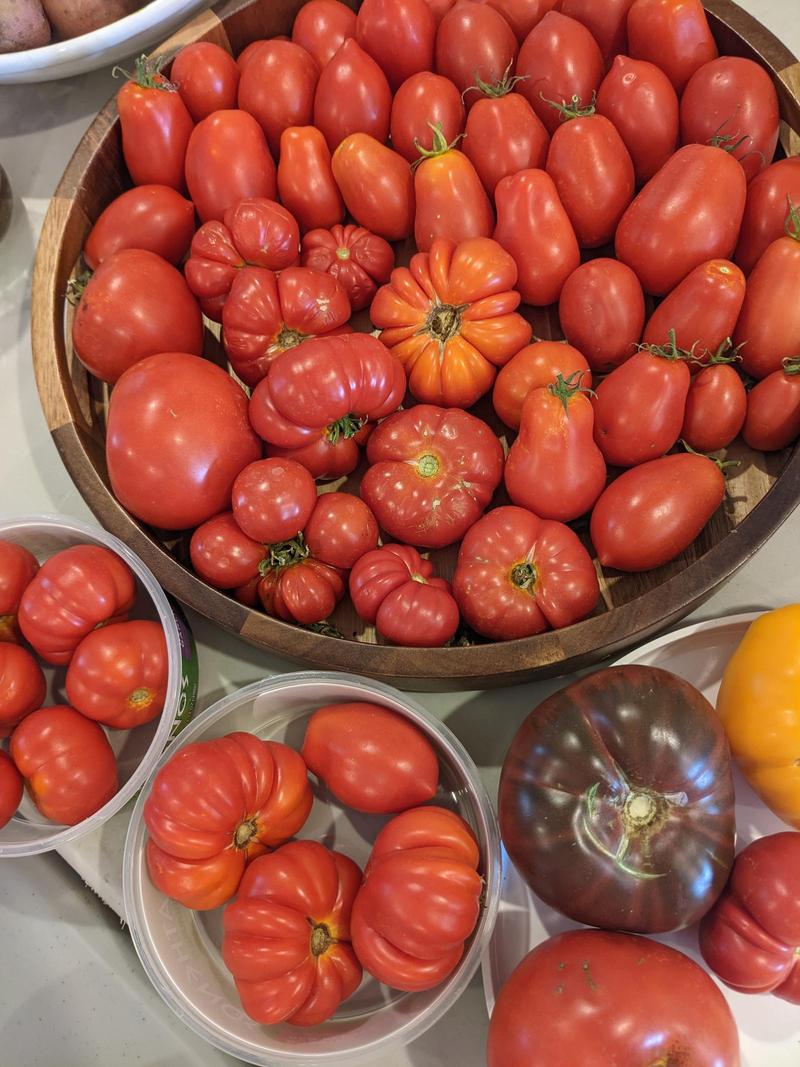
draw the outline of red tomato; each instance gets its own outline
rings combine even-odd
[[[511,640],[574,624],[592,613],[599,597],[597,574],[590,556],[575,533],[565,524],[541,519],[524,508],[506,506],[493,509],[468,531],[461,546],[453,582],[454,594],[465,622],[477,632],[494,640]]]
[[[68,706],[50,706],[32,712],[15,729],[10,741],[10,753],[18,770],[25,780],[30,794],[39,812],[54,822],[69,826],[79,823],[103,807],[119,789],[116,757],[101,727]]]
[[[9,736],[16,725],[26,716],[41,706],[45,700],[47,688],[42,670],[27,650],[11,642],[1,642],[0,647],[0,739]]]
[[[199,122],[215,111],[236,108],[240,71],[230,52],[208,40],[191,43],[180,49],[172,64],[170,76],[194,122]]]
[[[266,548],[245,535],[234,520],[232,512],[226,511],[209,519],[195,530],[190,541],[190,556],[192,565],[199,576],[214,587],[224,589],[236,589],[257,578],[260,564],[266,555]]]
[[[642,190],[622,217],[616,236],[616,256],[635,271],[645,291],[657,296],[670,292],[697,266],[713,258],[729,258],[735,247],[746,200],[746,180],[741,166],[723,149],[703,145],[690,145],[678,150]]]
[[[502,15],[511,27],[521,46],[529,33],[548,12],[560,4],[563,0],[485,0]]]
[[[129,248],[115,253],[105,260],[87,283],[73,320],[72,339],[76,355],[88,370],[103,381],[115,383],[123,372],[144,358],[171,349],[182,350],[199,356],[202,352],[204,332],[200,308],[179,271],[153,252]]]
[[[20,602],[18,620],[22,633],[38,654],[49,663],[63,666],[69,662],[76,648],[83,638],[99,625],[125,619],[134,602],[136,591],[135,579],[128,565],[110,549],[96,545],[80,544],[60,551],[46,560],[31,583],[27,587]]]
[[[317,500],[315,481],[304,467],[290,459],[262,459],[247,465],[237,476],[232,489],[232,508],[234,520],[246,535],[256,541],[269,544],[290,540],[303,530],[315,507]]]
[[[566,378],[583,371],[580,382],[584,388],[591,388],[592,376],[588,363],[579,350],[566,343],[549,341],[538,341],[523,348],[501,369],[496,380],[492,396],[493,405],[496,412],[506,425],[515,430],[519,429],[524,401],[533,389],[544,387],[554,381],[559,373]]]
[[[4,827],[12,818],[20,804],[23,793],[23,779],[9,755],[5,752],[0,750],[0,830]]]
[[[634,167],[637,184],[644,184],[653,177],[676,151],[679,139],[679,100],[674,88],[664,72],[652,63],[618,55],[600,87],[596,102],[597,112],[612,121],[630,154]]]
[[[237,66],[241,75],[246,66],[260,47],[267,42],[265,38],[259,38],[249,43],[239,54],[236,59]]]
[[[707,974],[685,955],[668,946],[631,934],[582,929],[565,932],[540,944],[524,958],[500,991],[489,1026],[488,1067],[552,1067],[569,1056],[571,1062],[588,1064],[668,1064],[676,1051],[687,1067],[740,1067],[738,1028],[726,1001]]]
[[[447,143],[440,128],[433,130],[433,148],[421,152],[421,161],[414,174],[414,187],[416,206],[414,227],[415,241],[418,251],[428,252],[436,238],[447,238],[457,244],[470,238],[490,237],[494,226],[494,216],[491,203],[476,170],[466,155]],[[454,210],[454,204],[458,204],[458,210]]]
[[[312,124],[315,92],[319,75],[317,63],[305,49],[291,41],[271,40],[264,43],[255,53],[242,73],[238,94],[238,106],[257,120],[265,135],[274,159],[279,155],[281,135],[286,128],[297,126],[308,126]]]
[[[375,626],[380,635],[397,645],[417,647],[442,647],[453,637],[459,625],[459,612],[448,582],[433,575],[433,564],[420,556],[416,549],[405,545],[389,544],[363,555],[352,568],[349,580],[349,593],[357,614],[366,622]]]
[[[489,196],[493,197],[495,189],[500,180],[529,168],[544,168],[550,141],[547,131],[525,98],[518,93],[511,91],[513,79],[509,79],[487,95],[474,102],[468,117],[464,142],[464,153],[471,161]]]
[[[652,62],[666,73],[678,94],[682,93],[692,75],[702,66],[719,56],[717,47],[709,26],[702,0],[635,0],[629,11],[627,24],[629,52],[632,57]]]
[[[547,386],[531,391],[524,402],[519,435],[509,451],[505,469],[505,485],[512,502],[528,509],[540,518],[567,522],[578,518],[589,511],[606,486],[606,467],[604,459],[593,438],[594,418],[591,402],[582,390],[580,370],[574,378],[564,379],[561,375]]]
[[[192,239],[189,257],[184,265],[184,269],[187,285],[197,300],[204,315],[216,322],[221,322],[223,308],[233,282],[238,273],[247,264],[235,246],[231,232],[223,222],[212,220],[200,226]]]
[[[547,101],[553,101],[558,104],[573,101],[580,106],[588,106],[603,77],[604,65],[600,49],[589,31],[580,22],[552,10],[531,31],[521,48],[516,73],[527,80],[519,82],[518,89],[527,99],[551,135],[561,123],[561,114]]]
[[[222,220],[226,210],[245,198],[258,197],[274,200],[277,194],[275,165],[262,130],[253,116],[242,110],[222,110],[214,113],[199,123],[192,133],[186,153],[186,181],[200,221]]]
[[[66,678],[66,693],[71,705],[88,718],[114,729],[128,730],[154,719],[163,712],[168,679],[167,649],[162,625],[149,620],[136,620],[104,626],[88,634],[78,646],[69,665]]]
[[[313,126],[286,128],[281,135],[277,182],[280,198],[299,223],[302,233],[319,227],[328,228],[342,221],[345,213],[344,203],[335,181],[331,167],[331,155],[323,134]]]
[[[246,384],[253,386],[262,380],[277,355],[320,335],[331,335],[341,332],[350,317],[351,309],[345,292],[333,276],[320,274],[305,267],[291,267],[276,274],[261,267],[245,267],[235,278],[222,312],[223,329],[222,340],[229,360],[235,372]]]
[[[302,264],[318,273],[327,273],[337,281],[346,293],[353,311],[362,310],[371,304],[379,285],[388,282],[394,265],[394,250],[384,239],[361,227],[335,225],[330,229],[315,229],[306,234],[302,243]]]
[[[390,124],[392,147],[412,164],[421,157],[415,141],[427,150],[433,147],[433,130],[437,125],[441,125],[443,136],[448,143],[452,142],[464,131],[465,111],[460,92],[450,79],[425,71],[413,75],[398,88],[393,99]]]
[[[358,12],[355,36],[359,44],[378,64],[385,74],[393,94],[406,79],[419,72],[432,70],[433,66],[436,23],[432,12],[425,0],[364,0]]]
[[[0,642],[17,642],[20,638],[17,622],[17,614],[20,600],[25,590],[37,573],[39,566],[35,556],[22,546],[9,541],[0,540]]]
[[[144,807],[144,820],[150,836],[146,853],[150,878],[157,889],[190,908],[201,911],[218,907],[235,894],[247,863],[270,847],[278,846],[299,831],[308,817],[313,799],[304,762],[298,753],[282,743],[262,740],[250,733],[237,732],[215,739],[184,745],[157,772]]]
[[[607,243],[613,237],[620,219],[634,197],[635,177],[633,165],[624,143],[612,123],[601,115],[595,114],[593,106],[587,109],[567,110],[572,117],[555,130],[547,157],[546,169],[554,181],[560,199],[569,217],[581,248],[594,248]]]
[[[463,955],[464,943],[477,925],[483,881],[477,871],[481,856],[471,828],[455,813],[439,807],[427,806],[408,810],[385,825],[376,838],[352,912],[351,933],[353,946],[366,971],[390,987],[410,991],[426,990],[437,985],[452,972]]]
[[[435,68],[438,73],[450,79],[462,94],[479,79],[490,85],[500,82],[505,74],[511,74],[518,52],[517,41],[507,21],[493,7],[470,0],[461,0],[445,14],[438,28],[435,47]],[[471,93],[464,98],[467,108],[472,107]]]
[[[599,46],[607,67],[620,54],[624,54],[628,51],[627,18],[633,0],[606,0],[601,5],[594,0],[562,0],[560,9],[563,14],[580,22],[591,32]]]
[[[559,317],[562,329],[570,343],[583,354],[593,370],[606,374],[633,355],[642,334],[645,315],[644,294],[636,276],[631,269],[614,259],[598,258],[581,265],[565,282],[559,302]],[[581,384],[591,387],[591,383],[583,380]]]
[[[669,562],[690,546],[725,498],[725,480],[718,464],[705,456],[685,452],[654,459],[622,474],[602,494],[592,513],[590,533],[600,565],[623,571],[636,572],[653,569]]]
[[[456,0],[426,0],[434,15],[434,19],[437,27],[446,13],[454,6]]]
[[[487,424],[465,411],[420,404],[406,410],[397,412],[382,422],[371,435],[366,449],[370,466],[361,481],[360,493],[374,513],[381,528],[394,539],[427,548],[441,548],[458,541],[485,510],[502,478],[503,468],[503,451],[498,439]]]
[[[320,493],[311,515],[304,528],[305,541],[314,557],[327,564],[345,570],[350,570],[361,556],[377,547],[378,539],[378,525],[374,515],[366,503],[358,497],[344,492]]]
[[[255,574],[257,575],[241,586],[233,590],[233,595],[236,600],[249,607],[254,608],[259,606],[258,589],[261,579],[260,574]]]
[[[358,224],[390,241],[403,239],[413,233],[415,214],[414,179],[409,164],[403,157],[367,134],[355,134],[343,140],[333,155],[332,164],[333,174],[348,210]]]
[[[734,366],[723,356],[721,361],[711,360],[711,365],[706,367],[694,378],[687,397],[684,419],[680,437],[691,448],[699,452],[716,452],[730,445],[742,429],[747,411],[747,396],[744,385]]]
[[[194,234],[194,208],[192,203],[168,186],[156,185],[141,185],[121,194],[102,212],[92,228],[84,246],[83,253],[87,266],[93,271],[106,259],[121,249],[138,248],[155,253],[176,266],[182,261]]]
[[[750,273],[770,244],[784,235],[787,215],[787,201],[800,205],[800,157],[792,157],[773,164],[752,181],[748,187],[747,200],[735,258],[746,275]]]
[[[369,135],[381,143],[388,139],[392,94],[386,76],[372,57],[364,51],[355,38],[348,38],[324,68],[319,79],[314,100],[313,123],[322,131],[332,154],[351,134],[360,133]]]
[[[746,442],[750,447],[762,451],[777,451],[790,446],[800,435],[800,359],[787,359],[780,370],[772,372],[751,390],[747,398],[747,411],[743,435]]]
[[[298,447],[285,447],[268,444],[266,450],[268,456],[278,458],[292,458],[305,467],[315,479],[327,480],[336,479],[351,473],[359,463],[361,453],[359,447],[364,444],[372,430],[372,424],[346,419],[330,426],[315,430],[307,443]],[[254,424],[262,425],[271,419],[274,407],[267,398],[255,415]]]
[[[295,1026],[313,1026],[325,1021],[359,987],[363,971],[349,943],[350,910],[361,881],[361,871],[352,860],[313,841],[294,841],[254,861],[243,876],[236,900],[227,905],[223,917],[222,958],[233,976],[245,1013],[258,1023],[270,1025],[286,1022]]]
[[[180,191],[185,188],[184,167],[188,144],[194,125],[191,116],[179,94],[163,75],[159,73],[153,62],[143,56],[136,60],[134,74],[116,94],[122,138],[122,152],[134,185],[153,184],[164,185]]]
[[[361,812],[376,814],[390,814],[421,805],[434,798],[439,782],[439,767],[436,752],[422,730],[405,716],[374,703],[355,702],[324,706],[316,710],[308,721],[301,752],[310,771],[317,776],[340,803]]]
[[[580,264],[580,250],[571,222],[560,200],[553,179],[544,170],[530,169],[505,178],[496,186],[495,195],[498,222],[493,236],[513,257],[519,271],[518,288],[524,302],[536,306],[544,306],[558,302],[564,283]]]
[[[193,528],[229,506],[232,485],[239,470],[260,456],[261,446],[247,419],[247,398],[241,387],[223,370],[208,361],[181,353],[164,353],[140,362],[122,377],[112,393],[107,419],[106,456],[112,490],[121,504],[140,520],[163,529]]]
[[[292,41],[301,46],[312,55],[321,70],[330,60],[347,38],[356,37],[356,14],[352,9],[337,0],[308,0],[297,13],[292,30]]]
[[[267,558],[260,568],[261,576],[257,590],[259,599],[266,614],[285,620],[307,625],[323,621],[329,616],[343,596],[346,589],[343,572],[310,556],[301,534],[296,539],[272,546]]]

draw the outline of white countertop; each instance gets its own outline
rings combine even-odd
[[[28,1067],[85,1067],[134,1063],[146,1067],[231,1064],[237,1062],[206,1045],[173,1016],[147,982],[126,934],[113,911],[103,905],[59,856],[3,861],[0,867],[0,1062]],[[35,245],[48,200],[80,135],[116,86],[107,70],[64,81],[38,85],[0,88],[0,156],[15,195],[11,228],[0,244],[0,514],[58,511],[95,521],[60,462],[41,413],[30,360],[29,315],[30,282]],[[520,721],[544,695],[563,684],[563,680],[485,693],[417,694],[422,703],[444,719],[472,753],[493,796],[500,763]],[[698,620],[800,600],[800,572],[796,556],[800,535],[800,510],[732,581],[691,617]],[[466,995],[442,1022],[409,1048],[381,1061],[381,1067],[432,1067],[443,1064],[482,1067],[487,1022],[480,979],[476,977]],[[251,647],[192,614],[190,620],[199,646],[200,666],[199,711],[224,693],[263,676],[297,668]],[[741,0],[741,4],[769,27],[800,56],[800,28],[789,0]]]

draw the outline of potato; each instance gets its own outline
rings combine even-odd
[[[25,50],[45,45],[50,41],[51,29],[42,7],[40,0],[0,0],[0,53]]]
[[[53,31],[53,35],[63,39],[71,38],[87,33],[118,20],[142,6],[142,0],[41,0]]]

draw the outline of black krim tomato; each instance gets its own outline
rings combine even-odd
[[[729,749],[722,725],[708,701],[687,682],[662,669],[634,665],[609,668],[582,678],[546,699],[524,720],[505,758],[499,789],[500,830],[508,853],[530,886],[545,902],[573,920],[590,926],[644,933],[659,933],[682,928],[703,917],[724,887],[734,859],[734,796]]]

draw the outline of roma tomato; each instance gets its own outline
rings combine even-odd
[[[19,722],[26,716],[41,706],[45,700],[47,688],[43,672],[35,660],[28,651],[19,645],[9,642],[1,642],[0,647],[0,739],[8,737]]]
[[[50,706],[32,712],[15,729],[10,741],[10,754],[18,770],[26,781],[28,790],[39,812],[53,822],[70,826],[79,823],[100,809],[115,795],[119,788],[116,758],[103,730],[99,725],[68,706]]]
[[[483,513],[503,475],[503,451],[498,439],[487,424],[465,411],[420,404],[390,416],[374,430],[366,447],[370,466],[361,481],[360,493],[374,513],[380,527],[394,539],[426,548],[441,548],[458,541]]]
[[[359,44],[380,66],[387,78],[393,94],[412,75],[433,69],[436,24],[433,13],[425,0],[364,0],[358,12],[355,36]]]
[[[67,665],[81,640],[97,627],[109,622],[124,620],[133,605],[136,593],[136,583],[129,566],[111,550],[99,545],[80,544],[63,550],[47,559],[23,594],[19,607],[18,622],[24,637],[46,662],[58,665]]]
[[[522,170],[545,167],[550,140],[546,129],[525,98],[513,89],[514,79],[505,79],[496,86],[487,86],[482,97],[473,102],[466,125],[466,134],[463,145],[464,153],[471,161],[488,194],[491,198],[499,181]]]
[[[490,237],[494,226],[494,215],[491,203],[476,170],[467,156],[446,142],[440,127],[433,130],[433,148],[420,150],[421,160],[414,176],[416,211],[414,227],[415,241],[418,251],[428,252],[436,238],[446,238],[457,244],[470,238]],[[454,204],[459,204],[458,210],[453,209]]]
[[[323,134],[313,126],[286,128],[281,135],[277,180],[278,192],[282,201],[298,222],[302,233],[320,227],[331,227],[341,222],[345,214],[344,203],[331,170],[331,155]]]
[[[375,517],[367,504],[360,498],[350,493],[340,492],[332,492],[319,494],[311,516],[304,528],[305,541],[314,557],[327,564],[345,570],[351,569],[360,557],[377,547],[379,530]]]
[[[524,402],[519,433],[508,454],[504,473],[506,489],[513,502],[528,509],[540,518],[566,522],[575,520],[589,511],[606,486],[606,468],[604,457],[593,440],[594,418],[591,403],[581,384],[582,372],[578,371],[573,378],[566,379],[559,375],[554,382],[530,392]]]
[[[424,804],[435,797],[439,779],[439,767],[436,752],[421,729],[405,716],[375,703],[355,702],[324,706],[314,712],[307,725],[301,753],[310,771],[318,777],[341,803],[358,811],[375,814],[391,814]]]
[[[526,80],[519,82],[518,91],[525,96],[551,135],[561,122],[561,115],[549,102],[568,103],[576,98],[575,103],[582,106],[588,106],[603,77],[604,65],[602,54],[592,34],[579,22],[556,11],[549,11],[529,34],[521,48],[517,65],[517,75]]]
[[[762,451],[777,451],[787,447],[800,436],[800,359],[784,360],[782,368],[769,375],[755,386],[748,394],[746,418],[744,425],[744,438],[749,447]]]
[[[601,5],[592,0],[563,0],[559,8],[563,14],[580,22],[589,30],[599,46],[607,67],[618,55],[627,53],[628,38],[627,33],[627,15],[634,0],[609,0]]]
[[[565,282],[580,264],[580,251],[573,227],[561,201],[552,178],[544,170],[530,169],[500,180],[495,191],[497,223],[493,236],[513,257],[519,271],[518,286],[523,301],[534,306],[546,306],[558,301]]]
[[[294,539],[271,546],[267,557],[260,567],[261,576],[257,589],[258,597],[266,614],[281,619],[307,625],[323,621],[329,616],[344,595],[346,586],[343,573],[338,569],[322,562],[311,556],[301,533]]]
[[[218,907],[235,894],[248,861],[297,834],[309,815],[313,799],[304,762],[299,754],[282,743],[262,740],[250,733],[236,732],[218,738],[184,745],[161,766],[147,796],[143,815],[149,834],[146,854],[151,883],[164,894],[197,911]]]
[[[259,565],[266,556],[266,548],[243,533],[235,521],[232,512],[227,511],[213,517],[202,524],[193,532],[190,544],[190,557],[192,565],[199,576],[215,588],[226,589],[236,589],[256,579],[259,573]]]
[[[143,55],[136,61],[134,73],[116,95],[121,128],[123,156],[134,185],[152,184],[165,185],[179,191],[185,189],[184,166],[188,144],[194,125],[192,118],[176,88],[159,72],[156,65]]]
[[[408,810],[386,824],[376,838],[352,912],[351,933],[353,946],[366,971],[392,988],[415,991],[433,988],[451,973],[463,955],[464,943],[476,926],[479,917],[482,880],[477,870],[480,859],[477,843],[468,825],[456,813],[432,805]]]
[[[591,614],[600,598],[597,575],[591,558],[575,533],[565,524],[541,519],[524,508],[506,506],[493,509],[469,530],[462,541],[453,582],[453,591],[464,621],[477,632],[494,640],[513,640],[573,624]]]
[[[312,125],[315,93],[319,76],[318,64],[303,47],[291,41],[274,39],[264,43],[254,54],[241,76],[238,93],[238,106],[257,120],[266,137],[273,159],[279,156],[281,136],[284,130],[290,127]]]
[[[578,350],[569,344],[550,341],[538,341],[523,348],[500,370],[493,389],[492,400],[495,411],[507,426],[515,430],[519,429],[524,401],[533,389],[544,387],[554,381],[559,374],[566,378],[580,374],[580,384],[587,389],[592,387],[592,375],[586,360]]]
[[[236,523],[246,535],[256,541],[269,544],[290,540],[303,530],[315,507],[317,500],[316,484],[307,469],[293,460],[272,458],[255,461],[243,468],[234,481],[231,495],[233,516]]]
[[[744,424],[748,405],[747,394],[741,378],[732,363],[723,356],[719,361],[712,357],[710,365],[704,368],[694,379],[688,393],[683,424],[680,436],[696,452],[715,452],[727,447],[738,435]]]
[[[524,958],[500,991],[489,1027],[488,1067],[510,1067],[513,1063],[532,1067],[551,1067],[567,1056],[587,1067],[615,1064],[668,1063],[676,1048],[688,1067],[740,1067],[738,1030],[727,1002],[709,976],[687,956],[666,945],[634,935],[594,930],[570,930],[541,943]]]
[[[350,572],[349,593],[357,614],[367,623],[375,625],[379,634],[396,645],[418,647],[442,647],[453,637],[459,625],[459,611],[448,581],[433,576],[433,564],[420,556],[414,547],[390,544],[362,555]]]
[[[517,41],[508,23],[498,11],[484,3],[460,0],[443,18],[438,28],[435,46],[435,68],[437,73],[450,79],[463,95],[479,79],[490,85],[500,82],[506,73],[511,75],[518,52]],[[467,94],[465,101],[468,108],[474,103]]]
[[[646,293],[662,296],[672,290],[697,266],[714,258],[729,258],[735,247],[744,210],[746,195],[746,179],[741,165],[721,148],[704,145],[689,145],[680,149],[644,187],[622,217],[616,236],[616,256],[635,271]]]
[[[232,109],[237,106],[237,94],[240,77],[240,70],[230,53],[220,46],[209,41],[192,42],[180,49],[172,64],[170,76],[194,122],[198,122],[217,110]]]
[[[369,314],[383,341],[407,370],[410,392],[421,402],[468,408],[492,387],[497,367],[503,365],[530,340],[530,324],[516,312],[521,296],[515,289],[517,270],[512,257],[492,239],[476,238],[456,244],[447,238],[436,238],[429,253],[418,252],[408,266],[394,269],[390,283],[378,290]]]
[[[548,12],[560,4],[563,0],[485,0],[502,15],[511,27],[518,41],[521,45],[529,33]]]
[[[270,1025],[286,1022],[295,1026],[313,1026],[325,1021],[359,986],[363,971],[349,943],[350,912],[362,878],[360,868],[349,858],[314,841],[292,841],[253,862],[243,876],[236,900],[228,904],[223,915],[222,959],[233,976],[244,1011],[258,1023]]]
[[[627,24],[629,51],[631,57],[652,62],[666,73],[678,94],[682,93],[691,77],[698,69],[718,56],[717,47],[709,26],[702,0],[635,0],[629,11]]]
[[[787,203],[800,204],[800,157],[792,157],[773,164],[752,181],[748,187],[747,200],[738,243],[734,258],[746,275],[750,273],[771,243],[784,236],[787,216]]]
[[[15,813],[22,799],[24,782],[11,757],[5,751],[0,751],[0,830],[7,824]]]
[[[330,229],[315,229],[306,234],[302,243],[302,264],[314,271],[328,274],[335,279],[346,292],[352,311],[362,310],[370,305],[379,286],[389,281],[394,264],[394,249],[382,238],[361,227],[335,225]]]
[[[346,138],[332,155],[333,174],[348,210],[356,222],[368,230],[390,241],[402,240],[413,232],[415,215],[414,178],[408,163],[403,157],[369,135],[359,133]]]
[[[426,149],[431,149],[433,145],[433,132],[437,126],[441,126],[443,137],[450,144],[464,131],[465,111],[460,92],[450,79],[428,71],[424,71],[413,75],[398,88],[393,99],[390,124],[392,147],[412,164],[421,158],[416,142]]]
[[[20,637],[17,621],[17,615],[20,601],[25,590],[37,573],[39,566],[35,556],[24,547],[10,541],[0,540],[0,642],[17,642]]]
[[[168,679],[167,647],[162,626],[156,622],[141,619],[101,627],[87,635],[77,647],[68,668],[66,679],[66,693],[72,707],[88,718],[114,729],[130,729],[150,721],[162,713],[165,701]]]
[[[392,96],[386,76],[374,59],[361,47],[355,38],[347,38],[323,70],[318,81],[314,100],[313,123],[324,135],[332,154],[352,134],[360,133],[369,135],[382,144],[388,139]]]
[[[102,212],[92,228],[84,246],[83,253],[87,265],[93,272],[106,259],[122,249],[137,248],[152,252],[176,266],[181,262],[191,242],[194,231],[194,205],[171,187],[160,185],[141,185],[122,193]]]
[[[235,109],[214,112],[195,126],[186,151],[186,180],[191,198],[201,221],[222,220],[226,210],[245,198],[258,197],[275,200],[277,194],[276,168],[265,137],[256,119],[245,111]]]
[[[247,419],[247,397],[239,384],[217,365],[184,353],[164,353],[140,362],[122,377],[113,391],[107,420],[106,456],[112,489],[119,502],[140,520],[163,529],[193,528],[229,506],[232,485],[241,468],[260,457],[261,446]]]
[[[633,163],[637,184],[644,184],[650,180],[676,151],[679,140],[679,100],[672,83],[660,68],[643,60],[636,60],[624,55],[617,55],[599,90],[596,103],[597,111],[613,123],[628,150]]]
[[[594,371],[607,373],[633,355],[642,334],[645,315],[644,295],[637,277],[629,267],[613,259],[598,258],[581,265],[565,282],[559,302],[559,320],[567,340],[582,353]],[[582,378],[581,384],[590,388],[592,382]]]
[[[454,6],[455,0],[426,0],[434,15],[434,19],[437,27],[446,13]]]
[[[718,464],[705,456],[688,453],[664,456],[650,461],[623,473],[602,494],[592,513],[590,535],[601,565],[628,572],[650,570],[669,562],[690,546],[725,498],[725,480]]]
[[[356,12],[338,0],[309,0],[297,12],[292,31],[292,41],[301,46],[316,60],[320,70],[326,65],[346,39],[356,36]]]
[[[76,355],[88,370],[103,381],[114,384],[125,371],[147,356],[170,350],[184,351],[198,356],[202,353],[204,332],[200,308],[179,271],[155,253],[140,249],[127,248],[115,253],[102,263],[86,285],[73,320],[72,339]]]

